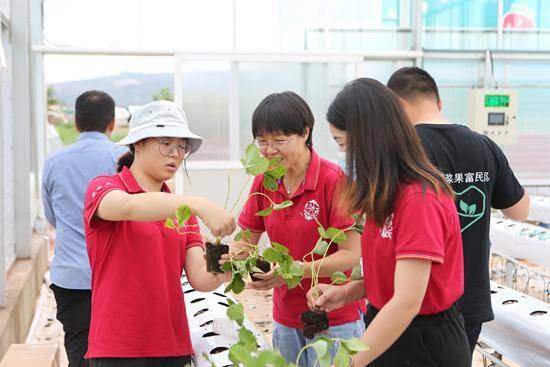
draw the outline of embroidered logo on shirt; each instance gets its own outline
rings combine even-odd
[[[394,214],[392,213],[386,220],[382,228],[381,229],[381,237],[383,238],[392,239],[393,227],[393,218]]]
[[[316,219],[320,211],[320,205],[315,201],[317,200],[312,199],[305,204],[303,213],[306,220],[312,220]]]

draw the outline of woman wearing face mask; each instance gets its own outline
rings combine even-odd
[[[118,175],[98,177],[91,181],[85,197],[84,217],[87,247],[92,271],[92,314],[87,355],[93,367],[130,366],[184,366],[191,362],[192,349],[180,279],[184,269],[191,285],[199,291],[211,291],[230,278],[227,274],[214,275],[207,273],[203,253],[203,245],[196,216],[200,217],[216,236],[229,235],[235,228],[233,217],[207,199],[171,194],[165,182],[172,177],[185,159],[199,148],[203,139],[189,131],[184,112],[174,102],[158,101],[141,107],[131,118],[129,135],[118,144],[129,145],[130,152],[120,158]],[[184,235],[164,226],[164,220],[172,216],[180,205],[188,205],[193,215],[189,218]]]
[[[348,179],[343,199],[351,212],[361,212],[366,218],[362,240],[364,280],[351,282],[343,286],[319,286],[322,295],[315,301],[308,293],[308,303],[329,310],[361,298],[368,298],[369,303],[366,316],[367,328],[361,339],[371,348],[354,356],[352,366],[447,366],[465,367],[471,364],[469,348],[462,317],[456,303],[463,292],[463,265],[460,227],[451,189],[441,174],[428,160],[413,129],[402,108],[396,95],[374,79],[361,78],[347,84],[330,105],[327,115],[333,137],[347,153],[347,173],[355,179]]]
[[[251,242],[256,244],[265,231],[270,240],[285,245],[294,259],[299,260],[312,251],[319,236],[316,219],[326,228],[331,227],[345,229],[353,224],[352,216],[341,216],[334,200],[335,186],[344,177],[338,166],[318,156],[312,146],[312,133],[314,118],[306,102],[293,91],[268,95],[257,107],[252,118],[252,133],[263,155],[269,159],[278,158],[286,169],[286,174],[278,183],[278,188],[274,193],[263,188],[263,176],[256,177],[250,192],[261,192],[276,202],[291,200],[294,205],[265,217],[255,216],[257,212],[269,205],[266,198],[256,195],[249,199],[238,219],[239,226],[252,232]],[[305,294],[311,286],[311,266],[319,267],[319,261],[304,262],[305,277],[299,286],[289,290],[280,276],[274,276],[272,272],[254,275],[262,280],[247,284],[250,288],[261,290],[273,289],[273,312],[274,322],[273,345],[280,350],[287,361],[294,363],[301,348],[311,341],[305,338],[302,332],[303,325],[300,314],[308,309]],[[332,245],[320,271],[320,282],[331,282],[328,278],[336,270],[350,270],[360,259],[359,234],[348,230],[346,242],[339,245]],[[330,313],[328,334],[333,337],[348,338],[362,334],[363,327],[360,313],[361,303],[354,302]],[[316,360],[315,352],[308,349],[300,359],[299,366],[313,366]]]

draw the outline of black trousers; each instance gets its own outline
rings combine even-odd
[[[398,366],[439,367],[471,367],[471,356],[465,330],[463,317],[455,303],[451,308],[436,315],[417,316],[393,345],[368,366],[371,367],[393,367]],[[366,327],[370,324],[379,311],[369,304],[365,317]]]
[[[180,357],[162,357],[140,358],[91,358],[91,367],[182,367],[191,366],[191,356],[182,356]]]
[[[90,367],[89,361],[83,358],[88,348],[88,337],[90,325],[91,311],[91,290],[75,290],[62,288],[55,285],[51,284],[50,288],[52,289],[57,305],[57,310],[56,317],[61,322],[65,334],[64,343],[69,363],[69,367]]]
[[[468,338],[470,351],[472,355],[473,354],[480,334],[482,329],[482,322],[477,320],[469,319],[465,317],[464,319],[465,323],[465,330]]]

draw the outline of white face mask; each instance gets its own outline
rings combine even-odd
[[[347,168],[347,152],[337,151],[337,161],[339,165],[342,169],[346,175],[348,175]],[[356,179],[355,178],[355,174],[352,174],[351,177],[352,180]]]
[[[347,172],[347,156],[346,152],[339,151],[338,150],[336,155],[337,157],[337,161],[339,165],[346,174]]]

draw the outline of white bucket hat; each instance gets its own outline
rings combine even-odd
[[[129,145],[146,138],[157,137],[167,137],[186,138],[189,145],[190,143],[190,153],[196,152],[202,143],[203,138],[191,132],[189,129],[185,113],[176,103],[168,101],[156,101],[139,107],[132,115],[129,124],[129,131],[127,136],[118,142],[119,145]]]

